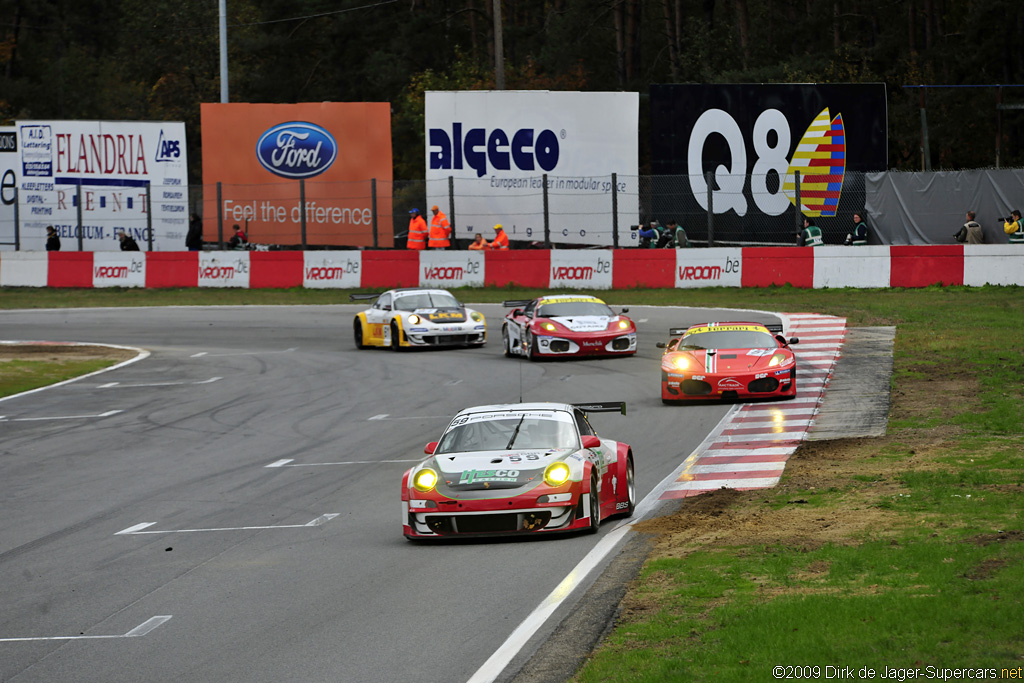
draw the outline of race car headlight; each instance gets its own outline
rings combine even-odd
[[[689,365],[689,360],[684,356],[677,356],[671,360],[673,367],[680,370],[686,370]]]
[[[556,328],[554,324],[553,324],[549,322],[548,323],[544,323],[541,325],[542,329],[546,330],[547,331],[555,331]]]
[[[409,322],[414,325],[418,324],[422,321],[421,320],[420,316],[413,314],[409,316]]]
[[[437,482],[438,477],[436,472],[429,468],[424,468],[417,472],[413,478],[413,487],[420,492],[425,493],[433,489]]]
[[[565,462],[556,462],[551,464],[545,469],[544,476],[544,480],[549,486],[556,487],[562,485],[569,479],[570,473],[570,468]]]
[[[621,329],[627,329],[629,328],[629,324],[628,322],[624,320],[620,320],[618,323],[618,327]]]
[[[786,358],[785,354],[774,354],[770,360],[768,366],[772,367],[780,365]]]
[[[478,322],[484,322],[484,317],[481,313],[474,311],[470,316],[473,321]]]

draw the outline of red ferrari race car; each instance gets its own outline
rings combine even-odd
[[[661,391],[663,403],[670,404],[685,400],[776,398],[794,398],[796,394],[796,360],[790,345],[798,343],[798,338],[784,339],[781,326],[749,322],[709,322],[694,325],[688,328],[670,329],[673,340],[656,345],[665,349],[661,362]]]
[[[583,404],[527,403],[473,407],[458,413],[438,441],[427,444],[425,451],[429,457],[404,473],[402,484],[403,534],[410,539],[581,531],[597,532],[601,521],[615,515],[632,516],[636,503],[633,454],[628,444],[599,437],[588,422],[588,412],[626,412],[625,402]]]
[[[505,318],[501,329],[505,357],[521,355],[533,360],[540,358],[635,355],[637,349],[635,324],[628,317],[616,313],[601,299],[584,295],[555,295],[529,300],[504,301],[504,306],[514,308]]]

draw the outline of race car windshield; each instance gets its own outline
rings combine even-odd
[[[773,337],[768,333],[752,330],[738,330],[736,331],[718,331],[704,332],[688,335],[682,338],[679,346],[693,346],[705,349],[730,349],[753,348],[776,348],[778,345]]]
[[[557,317],[592,316],[615,316],[613,312],[606,304],[598,302],[577,301],[579,302],[548,303],[539,307],[538,312],[538,317],[550,318]]]
[[[451,428],[442,438],[433,454],[461,453],[479,451],[502,451],[510,449],[535,449],[580,448],[578,438],[572,422],[513,414],[505,418],[471,422]]]
[[[434,293],[422,292],[424,293],[409,294],[397,297],[395,303],[396,310],[405,311],[412,311],[420,309],[439,308],[460,308],[460,304],[452,295],[445,293]]]

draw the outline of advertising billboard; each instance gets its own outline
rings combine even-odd
[[[212,242],[231,237],[235,223],[243,227],[250,243],[302,245],[303,198],[305,202],[305,243],[309,245],[373,247],[376,228],[378,246],[389,247],[393,244],[391,197],[392,157],[389,103],[321,103],[287,104],[201,104],[204,199],[203,210],[204,240]],[[220,209],[223,222],[222,235],[218,233],[217,183],[220,183]]]
[[[183,249],[188,213],[188,188],[185,126],[180,122],[83,121],[17,121],[19,161],[18,200],[22,250],[44,250],[47,226],[54,226],[65,251],[79,249],[79,236],[83,251],[113,251],[121,249],[118,234],[121,230],[133,236],[142,249],[147,249],[151,238],[154,251]]]
[[[844,214],[847,224],[853,212],[864,208],[864,172],[887,170],[887,108],[885,84],[668,84],[651,86],[652,170],[658,176],[680,176],[690,190],[652,199],[663,213],[693,214],[710,207],[715,215],[716,235],[729,236],[739,241],[757,241],[752,230],[764,230],[774,223],[791,232],[796,220],[797,180],[799,176],[800,213],[827,229],[828,221]],[[669,187],[662,182],[655,187]]]
[[[17,128],[13,127],[0,127],[0,250],[15,250],[15,205],[17,192],[18,160]]]
[[[490,240],[495,224],[501,224],[512,241],[543,241],[545,237],[545,208],[551,242],[612,245],[613,209],[612,174],[616,174],[615,197],[620,237],[630,237],[629,225],[638,222],[638,93],[519,91],[462,91],[425,93],[427,209],[436,204],[454,226],[453,237],[470,241],[477,232]]]

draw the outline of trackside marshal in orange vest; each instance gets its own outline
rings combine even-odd
[[[493,250],[505,250],[509,249],[509,240],[507,234],[505,233],[501,224],[496,224],[494,227],[495,233],[495,237],[491,243],[490,248]]]
[[[426,248],[427,236],[427,226],[425,220],[420,214],[418,208],[414,208],[410,210],[410,220],[407,241],[407,248],[414,250],[423,250]]]
[[[428,246],[432,249],[447,249],[450,245],[450,238],[451,229],[449,222],[445,215],[440,211],[438,205],[432,207],[433,216],[430,227]]]

